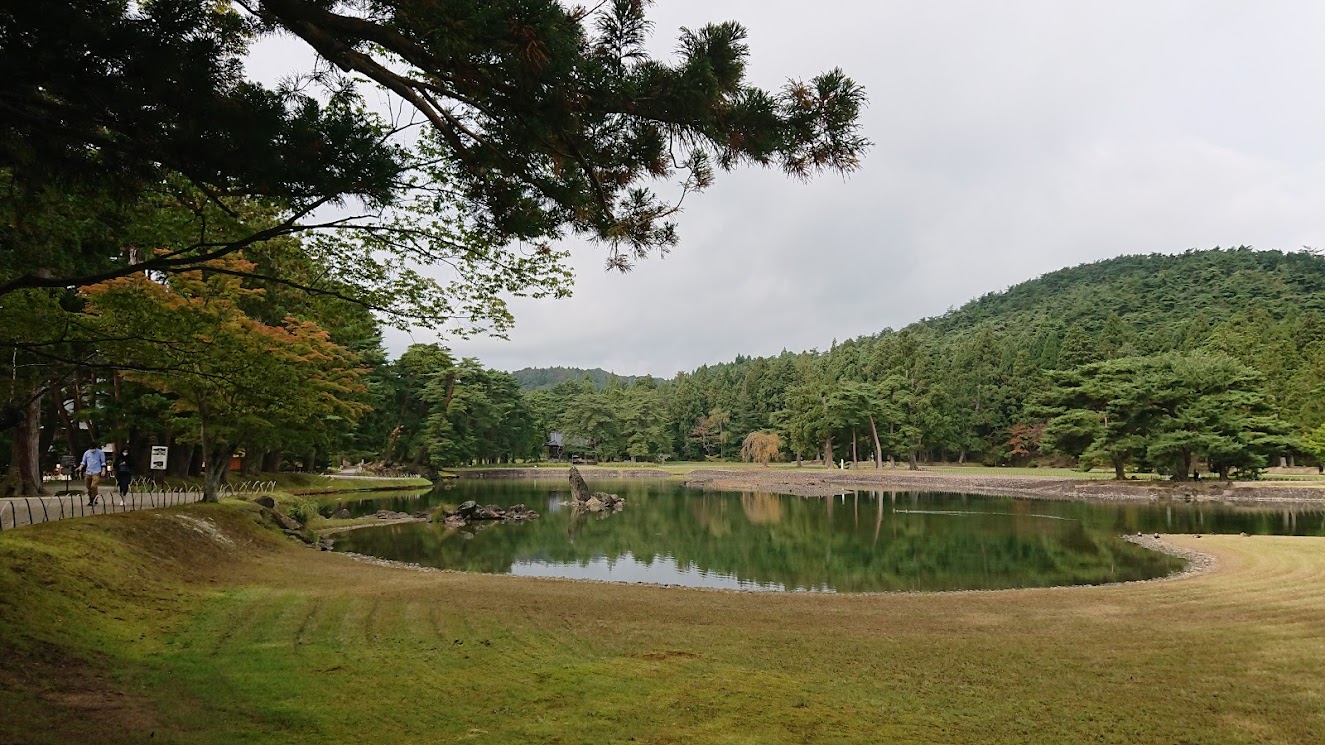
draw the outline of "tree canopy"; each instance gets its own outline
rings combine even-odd
[[[248,236],[219,242],[204,240],[168,256],[145,254],[140,261],[55,274],[36,266],[11,267],[0,279],[0,291],[85,284],[144,269],[181,270],[281,233],[334,229],[377,238],[371,247],[426,257],[431,251],[457,257],[522,241],[540,244],[574,232],[607,244],[609,265],[621,269],[678,241],[673,218],[681,200],[711,183],[714,171],[748,163],[777,166],[795,176],[856,169],[868,142],[858,133],[863,90],[837,69],[773,93],[748,85],[746,30],[733,21],[682,30],[675,60],[653,59],[644,48],[652,26],[641,0],[615,0],[591,10],[565,7],[554,0],[484,2],[255,0],[219,4],[206,0],[61,2],[18,5],[0,11],[0,61],[8,73],[0,84],[0,166],[28,196],[53,188],[120,197],[176,173],[214,200],[237,195],[270,199],[281,205],[279,219]],[[277,34],[301,40],[319,55],[318,68],[271,89],[245,76],[243,57],[254,41]],[[388,122],[364,108],[364,94],[377,86],[400,98],[415,115]],[[383,217],[383,210],[414,204],[449,213],[446,226]],[[359,219],[307,220],[320,206],[348,201],[367,207]],[[671,180],[677,195],[660,197],[654,185]]]
[[[401,383],[383,362],[378,323],[442,329],[448,334],[503,333],[513,322],[506,299],[567,295],[573,280],[557,239],[585,236],[606,246],[608,266],[621,270],[678,242],[674,217],[687,196],[710,185],[716,172],[747,164],[776,167],[795,177],[855,170],[869,143],[858,133],[864,91],[837,69],[769,92],[748,83],[746,31],[733,21],[682,29],[675,55],[657,59],[647,52],[649,2],[618,0],[583,10],[552,1],[371,0],[57,0],[0,7],[0,290],[0,430],[11,444],[9,489],[39,490],[38,462],[55,447],[43,418],[55,418],[70,450],[114,409],[116,437],[175,439],[185,408],[201,418],[218,394],[188,394],[209,377],[199,353],[192,383],[156,370],[142,344],[174,345],[136,326],[132,340],[111,333],[119,322],[147,319],[151,304],[202,287],[227,287],[231,312],[193,321],[219,324],[208,352],[222,349],[227,329],[266,329],[348,346],[378,367],[347,406],[377,408],[395,397],[434,407],[438,394],[433,382]],[[364,450],[403,447],[441,459],[508,457],[528,450],[529,437],[493,444],[497,427],[528,429],[511,379],[461,360],[470,382],[417,422],[375,411],[348,437]],[[341,436],[254,414],[242,442],[279,465],[284,448],[300,448],[310,468]],[[273,86],[254,79],[244,65],[254,43],[279,36],[314,51],[317,63]],[[127,427],[126,386],[144,386],[157,404],[141,428]],[[659,436],[633,439],[635,452],[655,451]],[[389,112],[375,111],[364,102],[386,94]],[[280,421],[281,436],[259,437],[262,425]],[[131,287],[143,297],[135,310],[123,290]],[[235,340],[232,354],[261,353]],[[324,372],[307,366],[300,385]],[[177,330],[200,339],[202,327]]]

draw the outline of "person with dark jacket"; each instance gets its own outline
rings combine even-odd
[[[125,505],[125,498],[128,493],[130,484],[132,477],[132,468],[129,456],[129,450],[122,450],[115,462],[115,476],[120,494],[120,504]]]

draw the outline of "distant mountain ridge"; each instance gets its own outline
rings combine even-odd
[[[542,368],[524,368],[511,373],[519,383],[522,390],[526,392],[551,388],[559,383],[567,381],[578,381],[588,377],[597,390],[606,388],[614,376],[623,385],[629,385],[642,376],[634,376],[618,375],[600,368],[586,369],[558,366]]]

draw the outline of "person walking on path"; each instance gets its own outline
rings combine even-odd
[[[130,484],[132,477],[132,468],[129,456],[129,451],[126,449],[121,451],[119,456],[115,462],[115,477],[120,496],[120,506],[125,505],[125,499],[128,493]]]
[[[84,482],[87,489],[89,506],[95,506],[98,495],[98,485],[106,470],[106,462],[104,452],[92,444],[84,453],[79,467],[82,472]]]

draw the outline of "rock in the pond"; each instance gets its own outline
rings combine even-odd
[[[335,512],[331,515],[331,519],[348,519],[352,516],[347,508],[341,508]]]
[[[573,501],[578,502],[585,502],[592,496],[587,484],[576,467],[572,465],[569,470],[569,477],[571,488]]]
[[[517,504],[507,509],[502,519],[507,522],[516,522],[536,519],[540,517],[539,513],[529,510],[524,504]]]
[[[473,501],[466,501],[452,511],[438,510],[433,517],[447,527],[456,528],[463,527],[472,523],[487,524],[498,521],[508,522],[525,521],[539,518],[539,514],[530,510],[521,503],[505,510],[496,505],[482,506]]]
[[[375,518],[384,520],[391,519],[407,519],[411,517],[408,513],[385,510],[380,510],[373,514]]]
[[[591,493],[586,483],[576,468],[571,465],[570,472],[570,479],[572,498],[567,504],[574,509],[592,512],[612,512],[619,511],[623,508],[624,500],[617,495],[598,492]]]
[[[592,512],[613,512],[620,511],[624,506],[624,500],[619,495],[598,492],[593,494],[585,504],[586,509]]]

